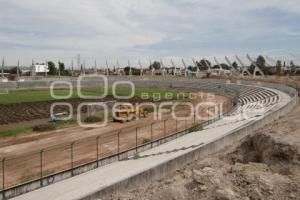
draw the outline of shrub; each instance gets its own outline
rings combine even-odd
[[[189,132],[194,132],[203,130],[203,125],[201,124],[197,124],[195,125],[189,129]]]
[[[133,160],[136,160],[140,158],[140,155],[137,153],[135,153],[133,157]]]
[[[42,132],[49,131],[57,129],[56,128],[54,124],[43,124],[39,125],[33,126],[33,128],[32,128],[34,132]]]
[[[143,144],[146,144],[151,142],[151,139],[147,138],[144,138],[143,140]]]
[[[94,123],[102,121],[102,118],[97,116],[89,116],[85,118],[84,122],[87,123]]]

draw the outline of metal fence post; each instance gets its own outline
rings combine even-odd
[[[194,126],[196,123],[196,111],[194,111]]]
[[[187,128],[187,118],[185,118],[185,131]]]
[[[168,120],[164,120],[164,136],[166,136],[166,121]]]
[[[43,186],[43,154],[44,150],[41,150],[40,153],[40,186]]]
[[[120,161],[120,135],[121,131],[119,131],[118,134],[118,161]]]
[[[138,151],[138,126],[136,129],[136,154]]]
[[[153,126],[155,123],[155,122],[151,124],[151,148],[153,148]]]
[[[96,155],[97,162],[96,165],[98,169],[99,165],[99,140],[100,136],[97,136],[96,141],[97,148],[96,146],[97,157]]]
[[[75,142],[71,143],[71,174],[73,177],[74,173],[73,174],[74,163],[73,162],[74,158],[73,151],[74,143]]]
[[[178,120],[176,118],[176,124],[175,122],[176,126],[176,134],[178,131]]]
[[[2,196],[4,200],[5,198],[5,158],[3,158],[2,161]]]

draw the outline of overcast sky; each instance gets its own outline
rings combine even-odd
[[[254,56],[261,54],[275,57],[286,56],[294,57],[295,62],[300,64],[300,5],[299,0],[252,0],[248,1],[242,0],[65,0],[0,0],[0,57],[4,56],[9,64],[16,64],[18,57],[23,64],[30,64],[32,59],[38,62],[45,60],[61,60],[69,64],[72,59],[76,63],[76,55],[81,54],[82,59],[88,64],[94,63],[95,58],[101,66],[107,58],[110,64],[114,64],[117,58],[124,64],[128,58],[134,63],[139,59],[144,63],[149,63],[149,59],[163,58],[167,61],[170,57],[177,61],[182,57],[187,58],[194,57],[198,58],[215,56],[221,58],[226,55],[230,56],[239,55],[243,56],[247,53]]]

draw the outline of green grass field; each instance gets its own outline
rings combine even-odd
[[[0,104],[18,103],[25,102],[35,102],[55,100],[51,96],[49,89],[36,89],[34,90],[15,90],[9,91],[9,93],[4,95],[0,95]],[[139,97],[144,96],[145,93],[151,98],[156,98],[161,97],[161,99],[167,99],[165,98],[172,94],[175,99],[178,94],[188,91],[187,90],[179,89],[153,88],[136,88],[134,96]],[[22,134],[28,134],[33,133],[32,127],[28,126],[24,126],[20,127],[16,127],[0,131],[0,137],[16,136]],[[99,96],[103,94],[103,89],[99,88],[83,88],[82,93],[87,96]],[[118,95],[123,96],[130,95],[132,89],[128,88],[119,88],[115,91]],[[77,123],[72,121],[73,122],[56,122],[55,126],[58,129],[67,127]],[[56,89],[54,91],[55,95],[60,96],[65,96],[70,92],[66,89]],[[79,98],[76,88],[75,90],[74,88],[72,98]],[[108,95],[112,95],[112,89],[109,88]]]
[[[13,90],[6,94],[0,95],[0,104],[18,103],[23,102],[33,102],[44,101],[55,100],[51,96],[50,89],[37,89],[33,90]],[[155,88],[136,88],[134,96],[140,96],[144,93],[147,93],[151,98],[155,93],[157,97],[159,94],[163,100],[167,93],[171,93],[176,96],[179,93],[184,91],[182,90],[175,89]],[[104,93],[102,88],[82,88],[82,94],[86,96],[100,96]],[[130,95],[132,89],[128,88],[119,88],[115,90],[118,95],[123,96]],[[68,89],[55,89],[54,94],[58,96],[66,96],[70,93]],[[73,93],[71,98],[79,98],[78,94],[77,89],[73,89]],[[112,90],[111,87],[108,91],[108,95],[112,95]]]

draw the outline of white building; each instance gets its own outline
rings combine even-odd
[[[38,64],[34,64],[32,70],[32,71],[34,75],[42,75],[46,73],[46,72],[49,73],[49,69],[47,65],[45,64],[40,64],[36,63]]]

